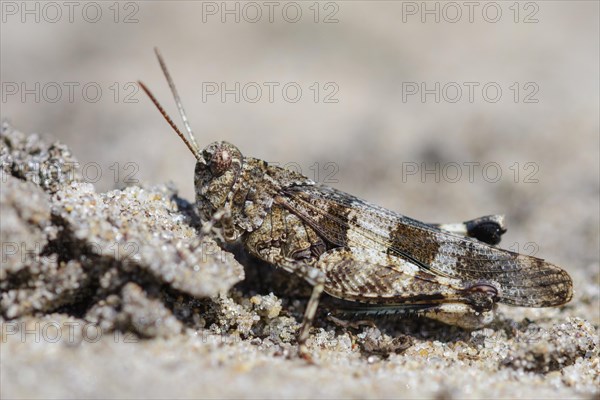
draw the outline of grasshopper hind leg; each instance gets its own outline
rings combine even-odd
[[[478,329],[487,325],[493,321],[495,317],[495,305],[491,310],[478,311],[470,305],[462,303],[444,303],[432,305],[411,305],[385,306],[369,305],[351,306],[347,308],[337,310],[333,313],[335,318],[348,318],[354,320],[364,318],[358,323],[365,324],[369,318],[376,319],[395,316],[404,317],[424,317],[438,321],[448,325],[453,325],[468,330]]]
[[[461,303],[444,303],[423,311],[423,316],[442,322],[449,325],[455,325],[464,329],[471,330],[481,328],[489,324],[494,320],[496,307],[495,306],[489,310],[479,311],[467,304]]]
[[[490,245],[496,245],[500,243],[501,237],[507,230],[504,220],[504,216],[500,215],[490,215],[459,223],[429,224],[429,225],[447,232],[464,236],[471,237]]]

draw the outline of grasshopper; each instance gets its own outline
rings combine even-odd
[[[378,206],[333,188],[319,184],[296,172],[271,165],[263,160],[243,156],[237,147],[225,141],[215,142],[201,150],[196,141],[172,78],[159,51],[155,49],[159,63],[169,85],[187,133],[183,134],[143,82],[137,82],[196,159],[195,172],[196,205],[203,222],[202,234],[217,231],[225,242],[241,242],[248,253],[304,279],[313,287],[298,334],[299,355],[309,358],[305,344],[322,292],[355,305],[353,312],[359,314],[415,314],[467,329],[479,328],[493,321],[497,303],[529,307],[546,307],[566,304],[572,297],[572,279],[565,270],[541,259],[496,248],[505,229],[503,216],[491,215],[461,223],[443,224],[424,223]]]

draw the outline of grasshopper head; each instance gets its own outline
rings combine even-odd
[[[200,206],[200,211],[204,217],[209,217],[216,210],[223,206],[242,168],[243,157],[240,151],[230,143],[224,142],[215,142],[200,150],[189,123],[178,93],[165,63],[159,51],[155,47],[155,52],[160,65],[170,87],[185,128],[185,135],[172,120],[152,93],[142,82],[138,81],[139,85],[154,104],[164,118],[186,145],[197,160],[195,171],[195,186],[197,201]]]
[[[201,206],[201,210],[206,214],[218,209],[222,207],[225,203],[227,195],[230,191],[241,170],[243,161],[243,157],[240,151],[233,145],[227,142],[221,141],[212,143],[202,150],[201,156],[196,164],[195,171],[195,185],[197,201]]]

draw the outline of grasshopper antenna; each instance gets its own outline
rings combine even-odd
[[[188,135],[184,136],[182,132],[173,121],[146,85],[142,82],[138,80],[138,84],[150,99],[165,119],[183,141],[198,161],[204,161],[183,107],[172,78],[160,53],[157,47],[155,48],[155,52],[163,72],[167,80],[175,100],[179,112],[182,119]]]
[[[178,93],[173,80],[168,70],[165,62],[158,48],[156,46],[154,49],[160,65],[163,72],[168,82],[170,88],[174,97],[176,104],[185,127],[188,134],[188,138],[191,144],[197,149],[199,148],[196,142],[195,137],[192,130],[183,107]]]

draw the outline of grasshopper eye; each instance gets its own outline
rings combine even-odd
[[[228,149],[223,146],[219,146],[215,151],[210,159],[209,164],[210,170],[215,176],[219,176],[229,169],[232,163],[232,155]]]
[[[213,142],[202,151],[201,157],[203,162],[199,164],[204,166],[206,172],[210,174],[213,178],[223,176],[228,170],[240,168],[242,163],[242,155],[236,147],[226,142]]]

